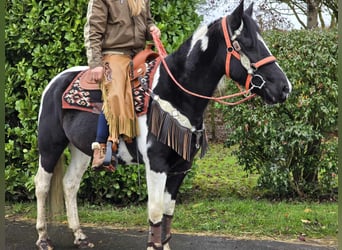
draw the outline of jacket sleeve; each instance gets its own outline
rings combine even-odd
[[[150,10],[150,1],[147,1],[147,29],[146,40],[152,40],[153,38],[151,34],[150,33],[150,27],[154,25],[154,19],[153,21],[152,16]]]
[[[84,37],[86,53],[88,61],[88,67],[93,68],[98,66],[102,66],[102,44],[105,32],[106,32],[107,20],[108,10],[107,6],[103,0],[90,0],[88,4],[87,16],[86,23],[84,29]]]

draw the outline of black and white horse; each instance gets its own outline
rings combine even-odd
[[[208,102],[214,91],[222,76],[226,75],[253,93],[258,95],[268,104],[283,103],[291,91],[291,84],[262,39],[256,24],[252,19],[252,4],[245,12],[242,0],[240,4],[230,15],[219,19],[207,26],[200,27],[177,51],[165,57],[165,61],[158,66],[150,92],[152,96],[147,114],[139,117],[140,135],[136,138],[135,142],[145,164],[148,190],[148,217],[150,225],[147,249],[170,249],[168,242],[171,236],[171,225],[177,193],[187,172],[191,167],[195,155],[201,146],[205,146],[205,139],[203,123],[203,114]],[[36,227],[39,237],[36,243],[39,249],[53,249],[47,232],[46,213],[46,200],[49,192],[51,181],[64,149],[68,146],[71,153],[71,160],[63,178],[63,184],[65,203],[69,226],[72,230],[75,238],[74,244],[83,247],[93,247],[80,227],[77,206],[77,194],[82,177],[88,166],[92,155],[91,144],[95,139],[97,120],[97,114],[75,110],[61,109],[61,97],[67,86],[78,73],[88,67],[74,67],[59,74],[48,84],[43,93],[39,116],[38,140],[39,150],[39,168],[35,178],[37,205],[37,220]],[[128,153],[124,140],[120,141],[118,155],[126,164],[137,157]]]

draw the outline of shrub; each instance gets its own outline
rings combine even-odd
[[[86,8],[86,0],[77,2],[33,1],[7,1],[5,40],[6,57],[5,66],[6,73],[5,106],[6,111],[5,118],[5,151],[6,155],[5,160],[6,200],[25,200],[34,198],[34,188],[33,177],[36,172],[38,163],[37,142],[37,120],[41,93],[47,84],[56,74],[69,67],[76,65],[85,64],[85,53],[83,49],[83,26]]]
[[[6,74],[5,103],[6,112],[5,117],[5,162],[6,200],[34,200],[34,186],[33,177],[36,173],[38,162],[37,139],[37,119],[41,94],[44,88],[53,77],[67,68],[78,65],[86,65],[86,60],[84,46],[83,29],[85,21],[88,0],[72,1],[43,1],[14,0],[5,2],[7,11],[5,18],[6,22],[5,39],[6,58],[5,65]],[[168,51],[172,51],[193,31],[200,21],[193,7],[198,0],[186,1],[188,2],[176,1],[172,2],[152,1],[152,12],[156,21],[162,32],[162,39]],[[123,201],[139,200],[146,197],[146,193],[142,194],[136,176],[140,168],[136,167],[126,171],[119,171],[114,180],[106,175],[103,179],[87,172],[81,185],[80,196],[85,199],[98,201],[102,199],[106,200]],[[96,197],[93,192],[97,192]],[[142,186],[145,193],[146,189]]]
[[[323,195],[335,196],[334,189],[337,185],[337,88],[337,30],[301,30],[288,32],[271,31],[264,34],[264,38],[293,85],[293,90],[286,103],[272,106],[264,106],[260,99],[231,108],[224,108],[227,125],[233,129],[226,142],[229,147],[238,143],[239,147],[235,152],[240,163],[244,165],[247,172],[260,172],[259,186],[266,194],[276,198],[295,197],[317,197]]]

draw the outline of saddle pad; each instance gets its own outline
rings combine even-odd
[[[90,69],[83,72],[83,73],[80,77],[80,85],[82,89],[89,90],[96,90],[100,89],[100,85],[95,81],[92,78]]]
[[[64,92],[62,96],[62,109],[73,109],[90,112],[98,114],[102,111],[102,100],[101,96],[102,96],[100,88],[92,89],[86,89],[82,88],[81,83],[81,78],[84,79],[84,74],[88,71],[82,71],[76,76]]]
[[[150,100],[150,96],[148,93],[148,89],[151,89],[152,84],[155,71],[160,62],[160,58],[156,58],[158,59],[153,60],[146,64],[146,73],[135,81],[133,83],[133,100],[136,113],[137,116],[141,116],[147,113],[148,105]]]
[[[100,89],[96,88],[97,84],[89,83],[86,85],[84,85],[84,79],[88,79],[87,75],[88,71],[82,71],[76,76],[64,92],[62,96],[62,109],[73,109],[95,113],[99,114],[102,109],[102,94]],[[150,98],[148,91],[151,87],[155,71],[160,62],[159,58],[155,59],[146,64],[146,74],[138,78],[132,83],[132,87],[133,99],[136,115],[139,116],[143,115],[147,113],[148,106]]]

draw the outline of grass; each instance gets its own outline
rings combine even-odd
[[[196,173],[193,182],[194,187],[191,193],[192,195],[196,195],[197,198],[216,197],[229,197],[234,196],[244,198],[251,198],[256,196],[257,194],[255,187],[257,183],[258,175],[256,174],[251,174],[247,175],[242,166],[238,165],[235,158],[231,154],[232,149],[227,149],[221,144],[212,144],[209,151],[203,159],[196,159],[195,164],[195,169]]]
[[[220,145],[211,145],[211,149],[203,160],[196,160],[193,188],[190,192],[181,194],[175,213],[173,225],[173,231],[183,233],[211,234],[230,237],[245,238],[263,238],[281,240],[296,240],[300,237],[308,242],[311,240],[316,243],[327,245],[336,245],[336,239],[338,224],[337,203],[291,202],[273,202],[265,200],[258,200],[255,188],[257,175],[246,175],[241,166],[237,165],[234,157],[230,156],[230,150],[224,148]],[[147,224],[146,204],[126,207],[117,207],[109,205],[99,206],[88,204],[84,204],[79,207],[80,221],[84,224],[90,224],[98,226],[109,226],[119,228],[132,228],[147,229]],[[6,218],[36,219],[36,208],[34,203],[29,204],[18,203],[6,205]],[[66,224],[66,216],[59,219]]]

